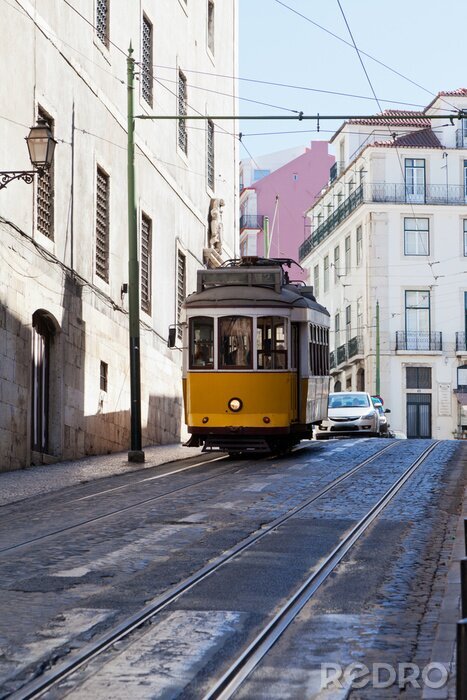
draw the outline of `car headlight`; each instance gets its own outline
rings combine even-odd
[[[369,419],[374,418],[376,414],[375,413],[374,411],[370,411],[369,413],[362,416],[360,417],[363,419]]]
[[[237,398],[231,398],[228,403],[228,407],[234,412],[236,412],[240,411],[243,405],[241,399]]]

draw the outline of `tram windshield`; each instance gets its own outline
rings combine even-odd
[[[212,369],[214,366],[214,323],[213,318],[205,317],[196,317],[190,320],[190,368],[203,368]]]
[[[252,319],[247,317],[237,316],[219,318],[219,369],[243,369],[252,367],[252,355],[251,351],[252,337]]]
[[[257,318],[257,336],[256,340],[257,348],[257,364],[258,370],[265,369],[287,369],[286,323],[286,319],[282,317],[269,316]]]

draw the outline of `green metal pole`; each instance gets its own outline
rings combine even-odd
[[[380,317],[379,300],[376,303],[376,372],[375,393],[378,397],[380,394]]]
[[[269,217],[265,216],[263,218],[263,222],[264,244],[264,257],[269,258]]]
[[[128,461],[135,462],[144,462],[145,455],[142,450],[141,427],[140,345],[139,290],[138,240],[137,231],[137,217],[135,193],[134,142],[134,131],[135,127],[133,102],[134,96],[134,60],[132,56],[133,50],[130,42],[127,60],[127,105],[128,127],[127,168],[128,202],[128,239],[129,271],[128,284],[129,318],[130,379],[131,405],[130,409],[131,427],[131,447],[128,453]]]

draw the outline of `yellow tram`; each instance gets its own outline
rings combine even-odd
[[[198,271],[196,292],[188,296],[183,305],[183,386],[186,424],[191,435],[187,445],[226,451],[232,454],[285,450],[312,434],[312,426],[326,417],[329,388],[329,312],[316,301],[311,287],[290,283],[286,268],[294,261],[279,259],[246,258],[229,262],[226,267]]]

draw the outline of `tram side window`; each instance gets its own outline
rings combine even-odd
[[[259,317],[257,320],[257,336],[256,340],[257,352],[257,364],[258,370],[267,369],[287,369],[287,364],[286,319],[282,317],[276,317]]]
[[[224,317],[219,319],[219,369],[247,369],[252,367],[252,356],[251,352],[252,338],[252,319],[248,317],[236,316]]]
[[[329,373],[329,329],[314,324],[310,324],[310,343],[309,347],[310,363],[310,374],[314,376],[327,376]]]
[[[190,368],[200,369],[199,368],[213,369],[214,365],[214,322],[212,318],[206,317],[195,317],[190,320]]]

